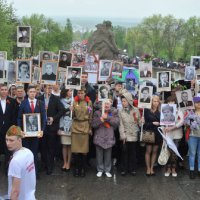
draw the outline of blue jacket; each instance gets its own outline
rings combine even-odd
[[[18,127],[19,125],[22,129],[23,127],[23,114],[25,114],[32,113],[29,101],[27,100],[29,99],[25,99],[21,104],[19,108],[18,116],[17,121]],[[40,113],[41,117],[41,130],[43,131],[45,128],[47,119],[46,118],[46,114],[44,102],[43,102],[39,100],[37,100],[36,103],[34,111],[34,113]]]

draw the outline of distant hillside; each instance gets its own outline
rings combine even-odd
[[[135,26],[142,21],[140,20],[142,19],[135,19],[117,18],[107,18],[83,17],[72,17],[62,16],[64,17],[58,16],[49,16],[59,23],[64,26],[66,22],[66,20],[68,17],[71,21],[73,26],[73,30],[76,31],[84,32],[88,30],[93,30],[95,29],[95,25],[101,23],[105,20],[107,20],[111,21],[113,26],[121,26],[126,27],[126,28]]]

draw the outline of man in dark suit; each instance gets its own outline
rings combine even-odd
[[[54,159],[57,148],[57,143],[55,142],[59,139],[58,138],[57,132],[59,128],[59,122],[60,118],[65,112],[64,106],[63,105],[60,101],[59,97],[52,94],[52,86],[48,85],[44,85],[44,94],[41,96],[37,98],[41,100],[45,103],[45,107],[47,112],[47,125],[44,132],[44,136],[42,139],[41,143],[41,147],[42,161],[44,162],[46,170],[47,175],[51,175],[53,171],[54,165]]]
[[[150,99],[149,88],[147,87],[143,87],[141,91],[142,98],[140,100],[141,103],[150,103]]]
[[[169,87],[169,77],[167,72],[161,72],[159,76],[160,82],[159,83],[159,87]]]
[[[5,154],[5,168],[7,171],[7,166],[10,156],[10,154],[6,146],[5,138],[7,130],[9,129],[9,127],[15,123],[15,104],[13,99],[8,96],[8,89],[6,85],[1,85],[0,88],[0,154]]]
[[[185,91],[184,90],[181,94],[182,103],[181,101],[179,104],[179,105],[181,108],[184,107],[193,106],[193,105],[192,101],[188,101],[188,93]]]
[[[23,125],[23,114],[34,113],[40,113],[41,115],[41,130],[44,131],[46,124],[46,117],[45,106],[43,102],[38,100],[35,98],[36,94],[36,86],[32,85],[29,85],[27,90],[28,98],[27,98],[23,101],[22,102],[19,108],[17,123],[22,129]],[[38,167],[37,169],[38,163],[38,152],[39,138],[35,137],[29,137],[31,138],[26,137],[28,138],[24,138],[22,142],[23,142],[23,146],[31,150],[34,156],[34,160],[36,168],[37,173],[38,171]]]
[[[71,72],[71,78],[67,79],[67,84],[70,85],[80,85],[80,78],[77,78],[77,76],[79,72],[79,70],[74,68],[73,68]]]
[[[69,53],[67,54],[66,52],[62,52],[64,53],[61,53],[59,64],[59,67],[66,68],[68,67],[66,66],[71,66],[71,59],[72,55]]]
[[[102,67],[100,75],[103,76],[109,76],[109,70],[111,66],[111,63],[109,62],[104,62],[103,65],[103,69]]]
[[[148,70],[148,66],[145,66],[143,71],[140,71],[140,77],[142,78],[147,77],[151,77],[151,71]]]
[[[42,75],[42,80],[45,80],[56,81],[56,76],[53,72],[53,67],[51,63],[47,63],[45,67],[46,73]]]

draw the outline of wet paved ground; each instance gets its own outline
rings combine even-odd
[[[53,174],[49,176],[47,176],[44,171],[40,173],[40,179],[37,183],[37,187],[36,196],[37,200],[134,200],[132,199],[141,200],[200,200],[200,177],[198,177],[194,180],[189,179],[187,170],[178,171],[178,177],[176,178],[163,176],[164,172],[164,168],[156,168],[156,177],[145,177],[145,169],[140,167],[135,177],[129,175],[122,177],[119,172],[118,173],[115,167],[113,170],[113,174],[114,174],[112,178],[107,178],[104,176],[100,178],[97,178],[95,168],[94,166],[87,170],[87,174],[85,178],[77,178],[73,177],[72,172],[62,172],[60,169],[62,162],[57,163],[57,164]],[[0,196],[6,193],[7,189],[7,178],[3,174],[1,168],[0,175]]]

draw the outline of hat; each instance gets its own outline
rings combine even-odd
[[[196,97],[198,96],[194,97],[193,98],[194,103],[199,103],[200,101],[200,97]]]
[[[8,129],[8,131],[6,133],[7,136],[16,136],[23,137],[23,134],[21,128],[17,126],[13,125]]]
[[[127,100],[131,107],[132,106],[133,108],[133,98],[131,93],[127,91],[126,90],[123,94],[122,92],[122,96]]]

